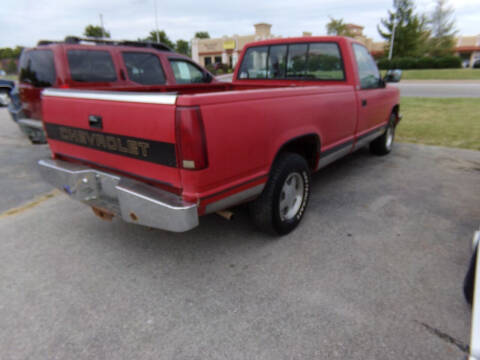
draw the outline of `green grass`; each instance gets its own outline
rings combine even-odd
[[[402,142],[418,143],[441,146],[462,148],[476,150],[480,150],[480,103],[479,99],[471,98],[434,98],[402,97],[400,106],[403,117],[397,128],[396,135],[396,140]]]
[[[420,69],[416,70],[404,70],[403,73],[402,80],[480,80],[480,69]]]

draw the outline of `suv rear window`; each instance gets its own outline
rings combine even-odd
[[[67,56],[72,80],[79,82],[112,82],[117,80],[115,69],[111,55],[108,51],[94,50],[67,50]]]
[[[53,52],[50,50],[30,50],[22,53],[19,66],[19,81],[25,83],[29,83],[36,87],[47,87],[52,86],[55,82],[56,76],[53,57]]]
[[[122,56],[126,67],[129,79],[134,82],[145,85],[158,85],[165,84],[166,80],[159,58],[154,54],[142,52],[122,52]]]

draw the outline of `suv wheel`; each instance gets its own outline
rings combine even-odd
[[[11,100],[9,93],[7,90],[0,90],[0,106],[7,106],[10,104]]]
[[[377,138],[370,143],[370,151],[377,155],[385,155],[391,152],[393,145],[395,133],[395,125],[396,117],[395,113],[392,113],[389,120],[387,127],[383,135]]]
[[[261,195],[249,205],[252,218],[255,224],[262,230],[274,235],[285,235],[292,231],[300,222],[303,217],[309,199],[310,191],[310,171],[307,162],[302,156],[292,153],[282,153],[275,162],[272,168],[269,179]]]

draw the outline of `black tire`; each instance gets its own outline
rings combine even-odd
[[[310,185],[311,179],[310,170],[306,160],[300,155],[293,153],[282,153],[277,158],[272,167],[268,181],[261,195],[255,200],[249,204],[250,213],[253,221],[258,228],[265,232],[275,235],[283,235],[287,234],[297,227],[303,217],[310,195]],[[291,206],[285,207],[281,214],[280,206],[281,202],[285,202],[292,198]],[[286,187],[290,193],[286,199],[285,191]],[[284,210],[289,208],[290,210],[287,214]]]
[[[374,154],[382,156],[390,153],[393,147],[394,138],[395,134],[395,130],[396,114],[392,113],[384,133],[383,135],[377,138],[370,143],[370,151]]]
[[[473,300],[474,288],[475,276],[476,264],[477,250],[478,246],[476,246],[473,254],[471,258],[468,270],[464,279],[463,287],[464,297],[468,304],[472,305]]]

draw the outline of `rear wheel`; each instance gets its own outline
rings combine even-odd
[[[309,199],[310,191],[310,171],[307,162],[302,156],[292,153],[282,153],[278,158],[273,165],[269,179],[261,195],[249,205],[252,218],[255,224],[262,230],[271,234],[278,235],[285,235],[292,231],[300,222],[303,217]]]
[[[391,152],[393,145],[395,133],[395,125],[396,117],[395,113],[392,113],[388,122],[387,127],[383,135],[374,140],[370,144],[370,151],[377,155],[385,155]]]
[[[10,104],[11,100],[9,92],[6,90],[2,90],[4,89],[0,90],[0,106],[7,106]]]

